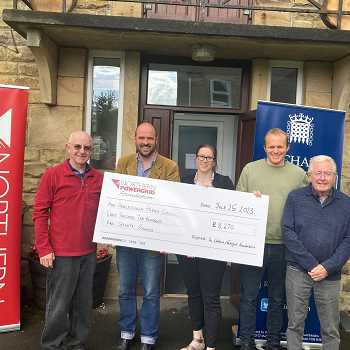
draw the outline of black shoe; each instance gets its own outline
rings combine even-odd
[[[241,350],[258,350],[255,345],[254,343],[243,342],[241,345]]]
[[[141,345],[140,350],[155,350],[155,344],[151,344],[141,343]]]
[[[133,339],[125,339],[121,338],[116,348],[116,350],[127,350],[131,348],[133,341]]]

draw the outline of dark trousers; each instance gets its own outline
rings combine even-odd
[[[266,324],[267,330],[267,345],[279,345],[281,337],[281,331],[283,324],[283,312],[285,297],[285,279],[286,273],[285,250],[284,244],[265,244],[264,254],[263,267],[250,266],[246,265],[239,265],[242,285],[242,290],[240,306],[240,338],[241,342],[246,342],[251,344],[255,344],[256,318],[256,299],[259,292],[261,280],[267,267],[268,271],[268,307]]]
[[[226,262],[219,261],[200,258],[191,258],[181,255],[177,255],[183,276],[184,282],[187,289],[189,311],[193,330],[196,331],[201,330],[205,325],[206,329],[205,337],[207,347],[215,347],[219,332],[222,317],[222,313],[220,301],[220,296],[222,281],[226,266]]]
[[[42,336],[42,345],[45,350],[64,350],[65,348],[63,341],[65,337],[69,349],[84,343],[91,328],[91,320],[93,299],[92,294],[93,276],[96,265],[96,252],[94,252],[83,256],[71,257],[58,257],[54,260],[52,269],[48,269],[46,294],[47,298],[45,327]],[[67,314],[69,312],[70,326],[68,326]]]

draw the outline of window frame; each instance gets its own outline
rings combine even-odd
[[[231,108],[231,85],[229,81],[217,79],[215,77],[214,79],[210,79],[210,83],[211,103],[211,107],[219,107],[219,109],[221,105],[221,108]],[[228,101],[227,105],[219,104],[221,103],[215,104],[219,101],[215,101],[213,95],[216,94],[226,96],[228,97]],[[226,92],[218,91],[215,90],[214,87],[215,82],[223,82],[227,84],[228,88]]]
[[[98,50],[89,50],[88,64],[87,75],[86,96],[85,101],[86,99],[85,118],[84,123],[86,132],[91,135],[92,100],[93,84],[93,76],[94,58],[98,57],[105,58],[115,58],[120,59],[120,70],[119,89],[118,112],[117,134],[116,137],[116,161],[121,157],[122,139],[123,117],[124,92],[125,64],[125,52],[110,51]]]
[[[300,61],[294,61],[274,60],[269,60],[268,66],[268,70],[267,89],[266,101],[271,101],[271,90],[272,72],[272,68],[296,68],[297,70],[297,79],[296,96],[296,100],[295,104],[297,105],[301,105],[303,103],[302,99],[303,95],[303,72],[304,62]]]

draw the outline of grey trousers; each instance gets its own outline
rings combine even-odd
[[[286,332],[288,350],[301,350],[302,348],[305,320],[307,316],[309,300],[313,289],[316,307],[321,326],[322,345],[324,350],[338,350],[340,341],[339,330],[339,321],[340,323],[339,308],[340,280],[330,281],[325,279],[317,282],[313,281],[311,277],[292,266],[288,266],[286,276],[286,291],[288,310],[288,328]]]
[[[68,349],[71,349],[78,345],[82,345],[86,339],[91,327],[91,322],[93,298],[92,294],[93,276],[96,266],[96,252],[82,256],[72,257],[56,257],[53,263],[53,268],[48,270],[46,292],[47,300],[45,325],[42,336],[42,346],[44,350],[64,350],[65,348],[63,341],[66,337]],[[69,313],[70,326],[68,325],[67,314]]]

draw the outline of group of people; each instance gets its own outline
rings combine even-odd
[[[280,129],[272,129],[266,135],[264,141],[265,158],[245,165],[237,185],[236,190],[269,196],[269,203],[263,264],[259,267],[240,265],[242,288],[240,311],[240,337],[242,350],[257,350],[255,344],[256,300],[264,270],[268,268],[268,300],[266,350],[281,350],[280,345],[285,292],[287,297],[288,315],[287,343],[289,350],[302,350],[304,323],[307,314],[310,295],[313,289],[321,327],[322,343],[325,350],[339,349],[339,312],[340,270],[350,256],[350,198],[333,187],[337,177],[336,165],[332,158],[318,155],[310,160],[308,173],[285,160],[289,145],[287,134]],[[65,147],[71,158],[45,172],[40,183],[35,200],[33,219],[35,224],[36,242],[41,264],[48,267],[46,320],[42,336],[43,350],[82,350],[91,325],[92,299],[92,280],[96,263],[96,245],[92,240],[103,176],[87,163],[93,149],[91,137],[82,130],[71,135]],[[160,308],[160,283],[162,271],[162,253],[128,247],[116,246],[116,256],[120,282],[119,296],[121,336],[116,350],[127,350],[131,348],[138,323],[136,291],[137,273],[140,272],[144,293],[141,314],[141,350],[154,350],[158,332]],[[187,292],[193,339],[183,350],[215,350],[221,321],[220,293],[226,262],[189,256],[177,255]],[[185,183],[201,186],[235,190],[231,179],[213,171],[217,163],[217,150],[212,144],[201,144],[195,154],[197,172],[180,180],[178,168],[174,162],[156,153],[157,140],[156,129],[150,123],[142,123],[136,130],[134,140],[137,153],[120,157],[116,169],[117,173]],[[68,325],[67,312],[70,320]]]

